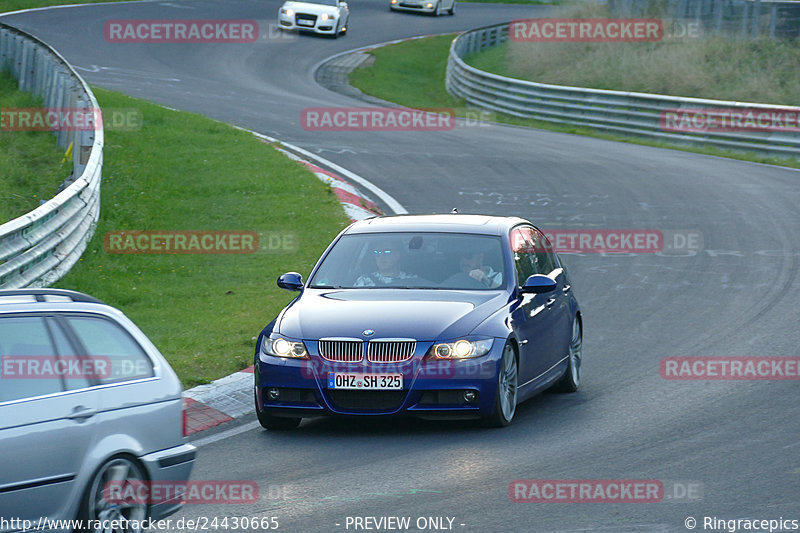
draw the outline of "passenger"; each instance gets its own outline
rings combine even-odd
[[[474,279],[482,283],[489,288],[499,288],[503,282],[503,273],[494,271],[492,267],[483,265],[484,256],[483,252],[464,251],[461,255],[460,263],[459,263],[461,271],[467,274]]]

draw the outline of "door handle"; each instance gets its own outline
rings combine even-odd
[[[562,287],[562,292],[565,293],[569,292],[571,288],[571,285],[566,285],[563,289]]]
[[[68,419],[79,420],[84,420],[90,418],[96,414],[97,414],[97,410],[93,409],[83,406],[79,406],[74,408],[72,412],[67,417]]]
[[[556,302],[556,298],[550,298],[550,299],[546,301],[545,306],[549,308],[552,307],[555,302]]]

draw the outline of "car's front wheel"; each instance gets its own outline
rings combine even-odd
[[[297,418],[277,417],[270,415],[262,409],[258,402],[257,394],[255,397],[255,408],[258,420],[260,424],[264,429],[273,430],[288,430],[297,428],[303,418]]]
[[[504,348],[499,370],[498,375],[498,383],[494,409],[493,414],[484,421],[489,425],[495,427],[503,427],[510,424],[515,414],[517,400],[518,370],[516,351],[512,343],[508,342]]]
[[[456,0],[453,0],[453,2],[451,6],[448,10],[448,14],[451,16],[455,14],[456,6]]]
[[[569,347],[568,366],[563,377],[555,384],[554,389],[559,392],[574,392],[578,390],[581,379],[582,351],[582,326],[580,320],[577,315],[574,319],[571,338]]]
[[[79,518],[85,522],[92,521],[104,521],[108,524],[115,520],[117,524],[123,524],[125,519],[131,524],[142,524],[147,517],[147,501],[140,501],[136,498],[120,501],[128,488],[136,489],[138,485],[146,483],[146,476],[143,469],[136,460],[128,456],[121,455],[113,457],[107,461],[97,470],[84,494],[79,513]],[[137,533],[142,531],[141,526],[131,530],[130,525],[121,529],[105,530],[110,532],[121,531],[128,533]],[[93,529],[86,528],[80,531],[96,531]],[[116,493],[119,497],[115,498]]]
[[[441,8],[441,0],[437,2],[433,15],[437,17],[441,16],[442,13]]]

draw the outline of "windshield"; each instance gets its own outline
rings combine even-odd
[[[449,233],[373,233],[348,235],[343,236],[330,251],[308,285],[313,288],[399,288],[491,290],[503,287],[506,280],[501,238],[495,236]]]
[[[337,0],[309,0],[307,3],[317,4],[329,6],[337,6]]]

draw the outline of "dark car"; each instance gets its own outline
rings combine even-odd
[[[510,424],[518,404],[551,386],[568,393],[578,389],[581,365],[582,317],[566,270],[541,231],[521,218],[449,214],[378,217],[353,223],[333,241],[314,268],[306,285],[298,273],[286,273],[277,280],[280,287],[301,293],[259,334],[255,355],[255,401],[259,422],[267,429],[296,428],[302,418],[324,415],[408,415],[426,418],[481,418],[494,427]]]

